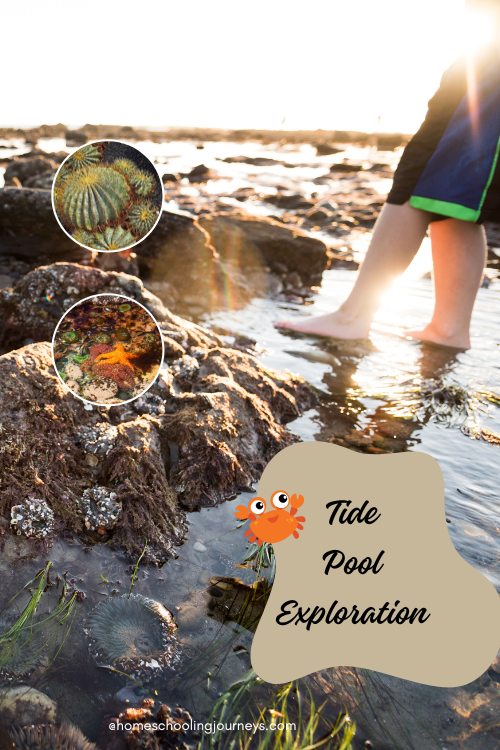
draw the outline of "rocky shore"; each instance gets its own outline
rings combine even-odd
[[[216,504],[253,485],[272,456],[297,439],[285,426],[317,402],[314,394],[301,377],[265,370],[245,346],[230,347],[214,334],[171,314],[157,297],[148,292],[137,277],[76,264],[56,263],[31,271],[12,288],[0,293],[1,318],[4,322],[2,338],[9,352],[0,357],[0,377],[4,385],[0,398],[0,410],[4,448],[0,460],[1,485],[0,504],[4,533],[9,527],[12,506],[33,499],[47,504],[55,517],[43,539],[75,532],[122,546],[132,555],[138,553],[148,538],[148,559],[160,562],[175,554],[175,546],[182,542],[186,531],[184,508],[192,509]],[[123,293],[144,304],[159,321],[165,344],[165,365],[157,382],[144,396],[127,405],[107,408],[89,407],[66,391],[54,373],[49,342],[60,315],[78,299],[100,292]],[[84,491],[101,486],[113,493],[121,509],[115,524],[86,529],[80,509]]]
[[[149,129],[126,126],[86,124],[77,130],[72,130],[63,124],[59,123],[54,125],[43,125],[29,129],[6,127],[0,128],[0,139],[23,138],[27,144],[35,145],[40,138],[65,138],[68,145],[77,146],[92,140],[109,139],[121,139],[142,141],[151,140],[155,142],[185,140],[195,140],[200,142],[221,141],[245,142],[254,140],[266,143],[282,142],[291,143],[310,143],[317,147],[320,154],[327,155],[335,152],[334,143],[367,145],[378,144],[381,150],[391,150],[405,144],[411,136],[399,133],[380,133],[376,134],[357,131],[323,130],[307,130],[295,131],[256,129],[230,129],[183,127],[173,127],[162,130]]]

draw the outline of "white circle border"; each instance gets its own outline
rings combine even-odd
[[[68,155],[60,165],[53,179],[51,190],[51,201],[53,212],[59,226],[68,237],[76,244],[85,249],[98,252],[109,253],[119,252],[132,249],[138,245],[152,233],[160,221],[163,211],[165,203],[164,186],[157,168],[148,156],[139,149],[123,141],[115,139],[102,139],[91,141],[83,145]],[[69,158],[81,148],[99,143],[109,143],[111,142],[116,143],[136,150],[149,161],[157,176],[161,187],[162,200],[158,217],[155,223],[148,233],[139,239],[132,245],[114,250],[98,250],[85,245],[75,240],[71,234],[65,229],[60,220],[56,211],[54,201],[54,191],[57,178],[60,171]]]
[[[51,344],[51,351],[53,366],[60,383],[64,386],[67,392],[89,405],[110,408],[127,404],[141,397],[153,386],[160,374],[164,361],[165,346],[162,332],[157,320],[145,306],[136,300],[127,296],[110,292],[112,293],[103,293],[95,294],[78,301],[65,311],[55,327]],[[152,319],[157,327],[161,337],[162,351],[161,358],[157,373],[151,384],[139,394],[125,401],[120,401],[114,404],[104,404],[88,400],[75,393],[69,388],[61,377],[57,368],[54,355],[55,339],[59,326],[69,312],[77,306],[87,301],[103,296],[108,297],[112,296],[121,298],[138,305],[143,308]]]

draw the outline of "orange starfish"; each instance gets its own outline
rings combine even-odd
[[[133,371],[134,367],[131,361],[139,355],[129,353],[125,350],[123,344],[116,344],[115,348],[111,351],[102,353],[97,356],[95,360],[95,364],[121,364],[130,367]]]

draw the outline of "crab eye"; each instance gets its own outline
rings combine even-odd
[[[255,498],[252,502],[250,506],[250,511],[255,515],[260,515],[265,511],[266,505],[264,500],[260,498]]]
[[[271,500],[272,504],[277,508],[283,509],[287,507],[290,501],[288,494],[282,491],[278,491],[272,494]]]

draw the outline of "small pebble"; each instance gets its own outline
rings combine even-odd
[[[194,549],[195,550],[199,552],[206,552],[207,550],[206,546],[199,542],[196,542],[193,547]]]

